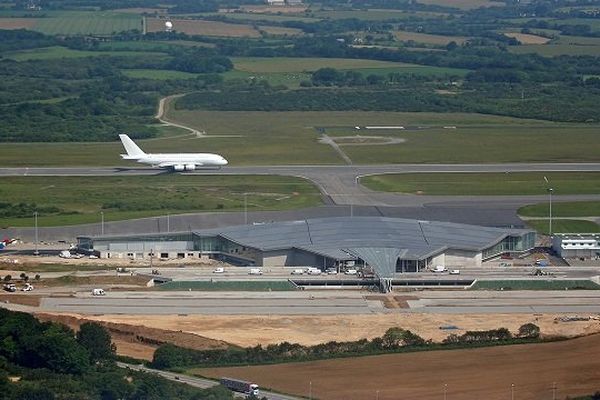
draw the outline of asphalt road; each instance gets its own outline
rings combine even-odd
[[[352,315],[380,313],[492,314],[501,313],[569,313],[585,315],[600,314],[600,292],[591,290],[553,291],[480,291],[426,290],[418,292],[411,292],[412,299],[407,301],[409,308],[386,309],[380,301],[366,298],[361,291],[326,291],[257,293],[251,292],[206,293],[200,292],[162,292],[158,293],[122,292],[110,292],[104,297],[91,297],[88,292],[79,294],[75,297],[43,297],[39,311],[79,313],[80,314],[145,315],[340,315]]]
[[[375,174],[396,173],[475,172],[523,172],[546,171],[579,172],[600,171],[600,163],[542,163],[514,164],[420,164],[315,166],[311,165],[228,167],[218,170],[194,171],[194,175],[237,174],[269,174],[302,177],[315,183],[323,194],[326,205],[302,210],[254,212],[248,214],[248,222],[293,220],[334,216],[379,216],[455,222],[491,226],[525,226],[516,215],[516,210],[523,205],[548,200],[544,193],[537,196],[422,196],[372,191],[357,183],[357,177]],[[0,176],[107,176],[154,175],[164,172],[153,168],[81,167],[77,168],[0,168]],[[169,224],[171,231],[180,231],[240,224],[245,223],[242,213],[198,213],[170,217]],[[167,227],[166,216],[125,221],[105,223],[105,234],[165,233]],[[78,235],[100,235],[100,223],[68,227],[44,228],[39,229],[40,240],[73,240]],[[33,239],[33,228],[4,229],[0,228],[0,235],[28,240]],[[554,194],[554,201],[600,200],[600,195],[566,195]]]
[[[218,385],[218,382],[212,380],[201,378],[165,371],[148,368],[142,365],[126,364],[128,363],[117,362],[117,365],[122,368],[127,368],[132,370],[145,372],[150,374],[157,375],[172,381],[186,384],[197,388],[206,389]],[[286,395],[266,391],[260,390],[260,398],[265,397],[271,400],[296,400],[299,398]],[[244,397],[240,394],[238,395],[235,397]],[[260,382],[258,382],[259,386],[260,389]]]

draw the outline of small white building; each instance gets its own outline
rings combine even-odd
[[[588,234],[583,233],[579,234],[556,234],[553,238],[552,243],[552,247],[556,254],[557,254],[564,259],[570,259],[579,258],[596,260],[600,258],[600,234]]]

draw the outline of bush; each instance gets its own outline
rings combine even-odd
[[[532,323],[528,323],[519,327],[517,337],[522,338],[532,339],[536,339],[540,337],[540,328],[536,325]]]

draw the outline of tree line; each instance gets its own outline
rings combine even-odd
[[[322,359],[359,356],[407,351],[432,350],[437,349],[467,347],[475,345],[492,345],[499,344],[520,343],[539,340],[540,334],[539,327],[533,324],[526,324],[520,327],[517,334],[513,335],[505,328],[483,331],[468,331],[461,335],[451,335],[441,344],[434,343],[430,340],[426,340],[411,331],[396,327],[388,329],[382,337],[345,342],[332,341],[312,346],[307,346],[285,342],[264,347],[260,345],[244,348],[231,347],[226,349],[212,350],[192,350],[169,344],[162,345],[155,352],[151,366],[156,368],[165,369],[235,365],[248,365],[319,360]]]

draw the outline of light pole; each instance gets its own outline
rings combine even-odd
[[[515,385],[513,382],[511,385],[511,400],[514,400],[514,393]]]
[[[100,212],[101,216],[101,235],[104,235],[104,212],[102,211]]]
[[[446,400],[447,400],[447,389],[448,385],[446,384],[444,384],[443,399]]]
[[[35,248],[34,255],[39,255],[38,244],[38,213],[36,210],[34,213],[35,237]]]
[[[552,200],[553,188],[549,188],[548,190],[549,194],[549,236],[552,237]]]
[[[244,223],[246,226],[248,222],[247,213],[247,194],[248,193],[244,192]]]
[[[312,400],[312,381],[309,381],[309,400]]]
[[[168,212],[167,217],[167,233],[171,232],[170,231],[170,215]]]
[[[379,400],[379,390],[377,390],[376,393],[376,400]]]
[[[556,396],[557,386],[555,381],[553,384],[552,392],[553,391],[552,399],[555,400],[556,400]]]

